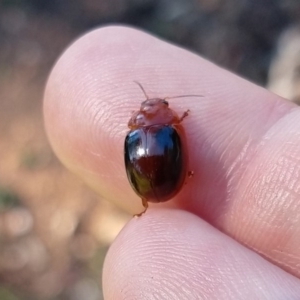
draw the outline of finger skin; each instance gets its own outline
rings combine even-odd
[[[194,176],[170,204],[192,212],[242,243],[247,245],[290,272],[300,277],[300,208],[300,187],[299,108],[275,95],[236,76],[189,52],[164,42],[137,30],[121,27],[108,27],[91,32],[74,43],[59,60],[50,75],[45,94],[45,124],[50,141],[57,154],[68,167],[80,176],[104,197],[133,214],[143,211],[141,201],[133,192],[126,177],[123,154],[124,139],[128,131],[127,124],[133,110],[137,110],[145,96],[133,81],[137,80],[142,83],[150,97],[162,97],[186,94],[201,94],[203,98],[183,98],[170,100],[170,107],[180,114],[188,109],[192,112],[183,122],[186,131],[190,160],[190,169],[194,172]]]
[[[80,39],[67,50],[59,60],[51,73],[46,89],[44,106],[46,129],[54,150],[66,165],[92,184],[103,196],[134,213],[139,212],[141,207],[135,208],[141,201],[133,192],[128,183],[124,169],[123,152],[124,137],[129,130],[127,124],[132,112],[138,109],[145,96],[132,80],[137,80],[143,84],[151,98],[185,94],[199,94],[205,96],[200,98],[176,99],[169,105],[180,114],[190,108],[190,116],[185,119],[183,123],[187,132],[190,158],[190,168],[195,172],[195,177],[178,199],[191,198],[190,203],[181,203],[204,214],[209,218],[214,218],[217,210],[223,210],[224,191],[228,188],[224,178],[225,169],[230,167],[246,146],[262,135],[262,128],[269,127],[278,118],[290,110],[290,103],[282,102],[261,88],[256,87],[245,81],[182,49],[170,45],[136,30],[119,27],[109,27],[92,32]],[[214,207],[214,214],[211,213],[211,198],[222,198]],[[122,199],[131,199],[125,203]],[[256,119],[253,124],[253,114]],[[200,204],[199,195],[202,199]]]
[[[104,298],[108,300],[134,299],[143,300],[159,299],[186,300],[200,299],[221,300],[252,299],[269,300],[284,299],[299,299],[300,291],[300,284],[299,280],[268,262],[258,255],[244,247],[192,214],[178,210],[151,209],[142,218],[134,218],[123,230],[111,247],[105,261],[103,277]]]

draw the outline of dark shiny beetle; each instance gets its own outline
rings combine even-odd
[[[186,144],[186,139],[183,127],[181,124],[182,120],[188,115],[188,110],[180,117],[170,108],[166,98],[162,99],[158,98],[149,99],[142,86],[138,83],[147,98],[141,105],[140,110],[134,113],[129,121],[128,126],[130,130],[126,137],[124,146],[126,171],[130,183],[135,192],[141,197],[146,211],[149,202],[163,202],[168,200],[175,196],[181,190],[187,174],[188,156]],[[187,96],[172,97],[172,98],[187,97]],[[198,95],[189,95],[193,97]]]

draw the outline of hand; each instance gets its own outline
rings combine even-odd
[[[142,217],[132,219],[119,235],[111,247],[107,256],[103,273],[103,286],[105,299],[189,299],[299,299],[300,295],[300,146],[300,110],[297,106],[214,65],[195,55],[136,30],[119,27],[108,27],[91,32],[72,45],[59,60],[50,76],[45,93],[45,121],[50,141],[57,154],[64,163],[93,187],[105,198],[114,202],[132,214],[142,211],[141,201],[133,192],[126,177],[123,159],[123,144],[131,111],[138,109],[145,97],[133,81],[138,79],[150,96],[162,97],[186,94],[202,94],[204,98],[185,98],[170,100],[170,106],[180,114],[188,109],[192,112],[184,121],[190,155],[190,168],[195,174],[176,198],[162,205],[152,205]],[[166,208],[171,205],[177,209]]]

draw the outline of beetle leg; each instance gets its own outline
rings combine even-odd
[[[185,118],[189,115],[190,111],[191,110],[188,110],[184,112],[179,121],[180,122],[182,122],[184,118]]]
[[[146,199],[142,199],[142,203],[145,209],[144,210],[144,211],[138,214],[136,214],[133,216],[140,217],[141,216],[147,211],[148,207],[148,203]]]

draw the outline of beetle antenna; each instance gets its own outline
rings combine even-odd
[[[145,91],[142,85],[137,81],[132,81],[134,82],[138,85],[144,94],[147,100],[149,99],[149,97]]]
[[[192,97],[205,97],[202,95],[181,95],[179,96],[165,97],[164,100],[174,99],[177,98]]]

